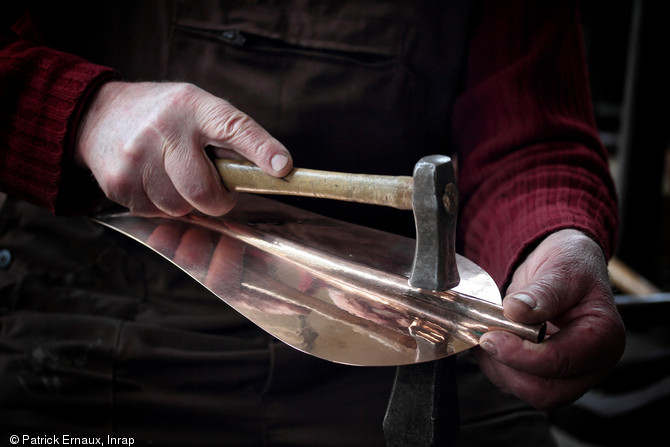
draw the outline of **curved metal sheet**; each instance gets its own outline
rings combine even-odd
[[[481,334],[493,327],[503,328],[529,338],[537,337],[537,328],[529,328],[509,322],[502,314],[501,299],[496,285],[486,272],[465,258],[456,256],[462,282],[449,292],[432,292],[411,287],[408,283],[415,241],[400,236],[327,218],[264,198],[242,195],[236,208],[229,214],[220,218],[192,215],[177,219],[141,218],[126,213],[96,216],[95,220],[135,239],[171,261],[225,302],[261,328],[291,346],[309,354],[339,363],[370,366],[411,364],[445,357],[476,345]]]

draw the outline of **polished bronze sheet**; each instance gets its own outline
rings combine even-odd
[[[496,285],[486,272],[465,258],[457,255],[461,283],[448,292],[434,292],[410,287],[408,278],[414,252],[414,240],[396,235],[324,217],[265,198],[241,195],[238,205],[227,216],[216,218],[194,215],[172,219],[135,217],[127,213],[99,215],[95,220],[135,239],[170,260],[226,303],[273,336],[301,351],[331,361],[354,365],[401,365],[433,360],[453,354],[476,345],[482,333],[493,328],[508,330],[531,340],[538,338],[538,328],[519,325],[509,321],[502,315],[501,298]]]

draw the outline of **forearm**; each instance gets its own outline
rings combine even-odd
[[[532,247],[553,231],[563,228],[577,228],[597,240],[607,255],[611,253],[616,235],[617,213],[613,183],[608,170],[607,155],[598,138],[594,122],[585,68],[580,25],[575,11],[568,5],[555,2],[526,3],[510,2],[492,2],[486,5],[479,28],[473,38],[468,69],[466,89],[455,106],[454,127],[460,165],[459,185],[462,197],[461,235],[462,251],[489,271],[502,288],[509,284],[513,270]],[[501,34],[509,37],[503,42],[498,38]]]

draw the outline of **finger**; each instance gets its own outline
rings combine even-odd
[[[483,349],[476,349],[474,353],[480,367],[489,380],[502,390],[512,394],[539,409],[547,409],[572,402],[583,395],[587,391],[598,381],[602,379],[605,373],[600,371],[595,371],[564,378],[548,378],[544,376],[538,376],[525,372],[521,372],[492,358]]]
[[[136,169],[131,163],[109,163],[106,159],[96,160],[91,169],[98,182],[100,187],[109,199],[129,209],[132,214],[141,216],[150,217],[164,216],[165,214],[153,204],[146,194],[141,180],[142,176],[142,169]]]
[[[146,217],[166,217],[165,213],[155,206],[155,204],[149,199],[144,190],[137,189],[136,191],[125,195],[117,190],[112,189],[106,191],[106,194],[109,199],[127,208],[132,215]]]
[[[187,214],[193,210],[194,206],[179,193],[166,172],[162,170],[164,167],[162,163],[156,163],[147,166],[144,171],[143,180],[144,189],[147,196],[154,206],[167,215],[174,216],[182,216]]]
[[[513,321],[530,324],[541,323],[551,319],[554,316],[560,313],[563,308],[568,308],[566,300],[569,296],[565,294],[534,285],[508,296],[503,299],[503,304],[504,314]]]
[[[250,117],[220,98],[209,96],[201,103],[196,117],[205,140],[204,144],[233,150],[252,162],[269,174],[281,177],[285,176],[291,171],[293,164],[289,151],[276,139]]]
[[[169,147],[164,150],[164,164],[165,172],[174,186],[173,187],[184,200],[193,207],[206,214],[214,216],[219,216],[228,212],[234,206],[237,195],[227,192],[214,166],[208,159],[204,150],[197,147],[195,142],[180,142],[176,143],[176,147]],[[183,211],[183,207],[175,210]]]
[[[536,269],[534,274],[523,287],[504,297],[503,302],[504,313],[509,318],[518,322],[530,324],[545,322],[575,306],[585,295],[573,282],[582,276],[565,274],[565,268],[556,267],[552,264],[544,263]],[[526,267],[521,265],[520,270]]]
[[[480,346],[498,361],[516,370],[539,376],[550,377],[567,377],[587,372],[611,367],[619,357],[625,342],[625,335],[615,320],[598,316],[588,316],[573,321],[541,343],[533,343],[503,331],[494,331],[484,334],[480,339]]]

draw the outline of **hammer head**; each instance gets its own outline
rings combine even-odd
[[[460,280],[455,255],[455,240],[458,199],[453,163],[449,157],[442,155],[425,156],[415,165],[413,177],[414,185],[412,203],[416,225],[416,244],[414,260],[409,281],[410,285],[414,287],[438,291],[447,290],[457,286]]]

